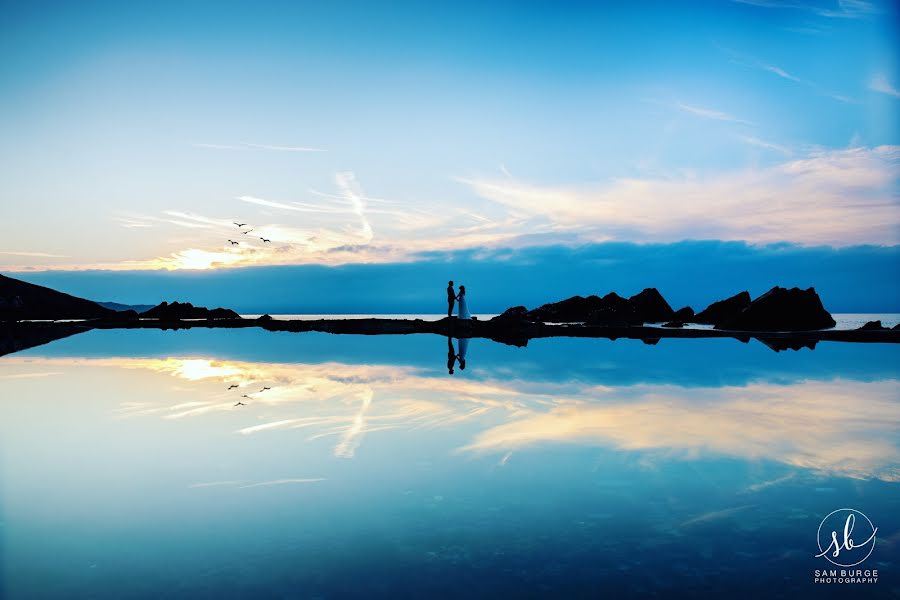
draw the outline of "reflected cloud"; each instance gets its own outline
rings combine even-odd
[[[367,434],[397,430],[412,432],[432,429],[457,430],[465,439],[452,451],[464,454],[496,453],[502,467],[515,451],[544,444],[581,444],[643,454],[642,461],[685,460],[721,456],[775,462],[821,474],[900,482],[900,381],[895,379],[866,382],[842,380],[809,380],[791,384],[757,383],[744,386],[690,387],[667,384],[600,386],[577,382],[534,382],[514,373],[463,379],[433,376],[429,370],[406,366],[383,365],[263,363],[201,358],[29,358],[12,356],[4,362],[66,373],[67,367],[136,370],[153,377],[162,375],[178,381],[155,401],[122,401],[114,411],[117,418],[189,419],[214,414],[227,415],[234,433],[249,436],[304,430],[309,441],[336,438],[331,452],[338,458],[352,459],[361,449]],[[789,475],[748,488],[752,493],[788,480]],[[245,406],[235,406],[236,398],[243,398]]]

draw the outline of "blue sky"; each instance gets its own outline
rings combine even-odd
[[[418,265],[421,280],[442,279],[422,254],[485,251],[496,264],[542,247],[594,248],[624,242],[650,258],[664,246],[699,240],[741,242],[765,264],[771,245],[791,244],[815,266],[822,248],[868,257],[873,245],[896,257],[900,160],[897,5],[883,2],[777,2],[750,0],[688,3],[273,3],[3,3],[0,41],[0,198],[7,209],[0,225],[0,272],[124,270],[154,280],[154,269],[200,277],[198,270],[240,269],[245,282],[275,265]],[[861,262],[854,273],[896,278],[900,263]],[[565,280],[566,264],[548,261],[543,279]],[[100,286],[89,296],[115,300],[122,291]],[[255,232],[241,236],[233,221],[250,223]],[[771,270],[753,274],[789,286]],[[884,306],[900,304],[895,291]]]

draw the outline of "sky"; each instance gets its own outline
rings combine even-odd
[[[700,304],[746,288],[761,292],[773,285],[825,287],[842,310],[900,310],[900,90],[897,3],[861,1],[569,2],[466,3],[0,2],[0,206],[0,271],[96,299],[147,303],[212,296],[208,281],[241,282],[244,306],[304,312],[338,303],[351,313],[395,305],[426,311],[430,289],[440,305],[446,278],[469,282],[470,304],[492,311],[514,303],[521,283],[529,300],[656,286],[680,303]]]

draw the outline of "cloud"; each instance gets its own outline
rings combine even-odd
[[[597,236],[644,241],[672,241],[687,239],[745,240],[758,243],[788,240],[805,244],[853,245],[862,243],[895,244],[898,240],[897,186],[900,163],[900,146],[810,151],[805,157],[765,168],[753,168],[694,176],[682,176],[665,179],[620,179],[604,185],[561,187],[531,184],[519,181],[487,179],[459,179],[481,197],[499,204],[517,214],[592,231]]]
[[[870,90],[889,95],[900,99],[900,91],[890,83],[887,77],[884,73],[877,73],[870,81],[868,86]]]
[[[277,145],[261,144],[242,142],[242,145],[251,148],[289,152],[325,152],[326,150],[321,148],[297,146],[287,146]]]
[[[807,3],[798,3],[782,2],[775,0],[732,0],[732,2],[761,8],[794,10],[808,12],[821,17],[832,18],[858,19],[870,17],[880,12],[878,8],[872,3],[864,0],[837,0],[836,8],[828,8],[818,5]]]
[[[784,155],[789,156],[793,154],[792,150],[785,146],[762,140],[754,136],[740,136],[737,138],[747,144],[765,149],[774,151]]]
[[[801,82],[800,79],[792,75],[780,68],[776,66],[770,65],[760,65],[765,70],[771,72],[785,79],[796,82]]]
[[[356,180],[354,173],[350,172],[340,172],[335,175],[336,184],[341,191],[345,199],[349,201],[351,205],[353,213],[359,217],[360,221],[360,227],[359,234],[363,239],[367,243],[371,242],[374,236],[373,230],[369,221],[366,215],[367,202],[365,196]]]
[[[0,251],[0,254],[12,256],[26,257],[47,258],[65,258],[66,255],[55,254],[42,252],[20,251]]]
[[[807,87],[819,95],[827,97],[844,103],[853,104],[859,103],[857,101],[849,97],[831,91],[814,82],[803,79],[778,66],[766,63],[754,57],[723,46],[716,46],[730,57],[734,63],[772,73],[781,78]]]
[[[286,152],[326,152],[325,149],[313,147],[263,144],[244,142],[237,144],[195,143],[191,143],[191,146],[199,148],[218,150],[238,150],[246,148]]]
[[[737,123],[751,126],[750,122],[733,116],[727,113],[715,110],[697,106],[678,103],[676,107],[685,112],[704,118],[714,120]]]

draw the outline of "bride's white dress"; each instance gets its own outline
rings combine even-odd
[[[467,304],[466,295],[461,295],[458,300],[458,319],[467,320],[471,318],[471,315],[468,308]]]

